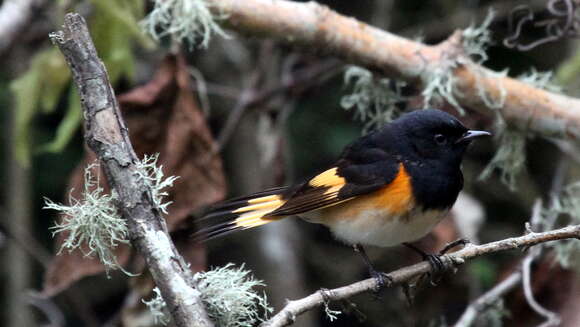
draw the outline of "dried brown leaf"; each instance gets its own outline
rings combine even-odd
[[[146,84],[118,97],[134,148],[140,159],[146,154],[160,153],[158,164],[163,165],[163,171],[166,176],[181,176],[174,184],[165,200],[174,202],[169,206],[169,213],[166,219],[169,230],[174,231],[178,229],[180,224],[184,224],[192,211],[224,198],[226,185],[221,160],[215,150],[214,142],[204,117],[191,90],[190,80],[185,60],[180,56],[167,56],[151,81]],[[44,294],[53,295],[65,289],[81,278],[103,272],[104,268],[98,260],[85,258],[79,250],[56,256],[45,275]],[[205,252],[203,247],[186,241],[179,245],[186,258],[197,271],[205,267]],[[83,189],[83,171],[85,167],[96,160],[94,153],[88,150],[85,158],[72,174],[69,185],[73,190],[72,195],[79,199],[79,191]],[[128,246],[120,246],[116,251],[119,263],[125,265],[132,254]],[[59,235],[55,242],[56,249],[61,245],[65,235]],[[108,185],[102,185],[107,191]],[[106,184],[103,177],[101,183]]]

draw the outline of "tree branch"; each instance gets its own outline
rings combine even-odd
[[[502,240],[481,245],[476,245],[470,244],[461,250],[448,255],[442,256],[442,260],[446,267],[452,267],[456,265],[462,264],[465,260],[486,254],[518,248],[526,248],[534,245],[551,241],[575,238],[580,240],[580,225],[574,225],[546,232],[538,233],[531,232],[526,235]],[[376,280],[371,278],[346,286],[330,290],[320,290],[302,299],[290,301],[283,309],[269,320],[264,323],[261,327],[276,327],[287,326],[293,323],[297,316],[309,310],[329,302],[348,298],[364,292],[371,291],[377,287]],[[399,269],[388,274],[392,279],[394,285],[403,283],[417,276],[430,272],[431,269],[430,264],[424,261],[417,264]]]
[[[85,138],[88,145],[97,155],[105,172],[109,185],[119,194],[118,209],[127,222],[132,244],[144,258],[177,326],[213,326],[206,313],[198,292],[192,283],[191,274],[188,267],[169,238],[165,221],[152,200],[151,190],[137,174],[135,164],[138,159],[129,140],[127,129],[121,115],[118,104],[108,78],[104,65],[98,57],[84,19],[79,14],[66,14],[62,31],[51,33],[50,38],[59,47],[72,71],[75,82],[79,90],[85,121]]]
[[[517,286],[522,281],[522,273],[518,270],[510,275],[504,280],[482,295],[469,305],[458,321],[455,323],[454,327],[467,327],[471,326],[478,316],[506,294]]]
[[[507,121],[519,127],[529,129],[547,136],[557,136],[576,140],[580,139],[580,99],[573,98],[539,89],[512,78],[499,76],[492,71],[472,62],[464,51],[462,44],[462,33],[457,31],[441,44],[433,46],[426,45],[400,37],[345,16],[340,15],[326,7],[313,2],[303,3],[281,0],[276,1],[264,0],[207,0],[216,14],[226,18],[223,23],[234,30],[257,36],[270,37],[340,57],[350,63],[366,67],[409,82],[425,82],[430,75],[441,74],[441,67],[449,67],[454,84],[454,93],[460,105],[469,107],[488,115],[493,113],[491,106],[501,104],[500,110]]]

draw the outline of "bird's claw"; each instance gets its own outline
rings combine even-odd
[[[388,287],[392,285],[394,281],[393,280],[389,275],[381,272],[379,272],[373,269],[374,270],[370,270],[370,274],[372,278],[374,278],[376,282],[375,293],[379,292],[379,291],[385,287]]]

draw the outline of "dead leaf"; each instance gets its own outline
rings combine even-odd
[[[180,176],[171,189],[166,200],[174,202],[169,206],[169,213],[166,219],[169,230],[173,231],[189,217],[190,213],[199,208],[222,199],[226,188],[221,159],[214,150],[214,141],[202,113],[192,92],[188,69],[182,56],[168,56],[162,63],[152,80],[146,84],[118,97],[124,118],[135,150],[140,158],[145,154],[160,154],[158,164],[162,165],[166,176]],[[79,250],[55,257],[46,273],[43,293],[49,296],[57,294],[81,278],[102,272],[104,268],[97,259],[86,259]],[[73,196],[79,198],[79,190],[83,190],[82,179],[84,167],[95,161],[95,154],[88,150],[84,159],[71,176],[69,187],[74,189]],[[186,243],[180,247],[195,269],[203,269],[205,265],[205,248]],[[130,247],[122,246],[115,251],[120,264],[126,264],[131,256]],[[65,235],[58,235],[54,247],[59,248]]]

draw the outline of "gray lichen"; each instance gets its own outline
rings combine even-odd
[[[425,72],[421,76],[424,86],[422,93],[425,107],[441,106],[444,100],[453,105],[462,116],[465,112],[459,103],[456,96],[461,96],[456,87],[456,79],[452,71],[457,67],[457,62],[453,61],[449,61],[444,64]]]
[[[542,209],[543,222],[548,222],[554,215],[558,216],[561,222],[567,225],[580,224],[580,181],[567,186],[560,195],[553,195],[550,207]],[[546,245],[555,251],[555,261],[565,268],[569,268],[578,262],[580,251],[580,241],[576,240],[563,240],[558,242],[547,243]]]
[[[379,127],[386,123],[391,121],[401,114],[396,104],[404,100],[401,90],[405,83],[401,81],[392,81],[387,78],[378,78],[374,76],[372,72],[364,68],[357,66],[351,66],[346,69],[344,76],[344,83],[346,87],[352,85],[352,93],[342,96],[340,106],[346,110],[355,110],[355,117],[365,123],[364,128],[365,132]]]
[[[492,41],[491,34],[489,27],[495,16],[495,10],[490,9],[482,24],[478,26],[472,23],[469,27],[462,32],[462,45],[465,53],[477,63],[483,63],[488,59],[487,48]]]
[[[167,306],[161,295],[160,291],[156,286],[153,290],[154,294],[152,298],[149,301],[143,300],[142,301],[149,309],[153,317],[154,323],[157,324],[167,325],[170,320],[170,316],[167,311]]]
[[[201,293],[201,297],[206,307],[209,316],[219,327],[252,327],[265,320],[267,315],[273,310],[268,304],[265,294],[259,294],[253,288],[265,285],[260,281],[255,279],[250,275],[250,271],[244,270],[243,266],[237,268],[232,264],[227,264],[226,266],[195,274],[194,281],[198,289]]]
[[[137,168],[136,173],[147,185],[152,192],[152,199],[157,208],[164,214],[168,214],[167,207],[173,202],[163,202],[163,199],[169,194],[164,190],[174,185],[172,184],[180,177],[173,176],[165,177],[163,171],[163,166],[157,166],[159,154],[155,154],[150,156],[145,155],[144,158],[136,163]]]
[[[479,91],[482,98],[490,108],[496,109],[496,125],[495,132],[499,147],[492,159],[480,176],[480,179],[488,178],[494,170],[499,170],[501,181],[508,186],[510,190],[515,191],[517,187],[516,179],[519,174],[525,168],[526,154],[525,148],[527,138],[531,137],[529,131],[514,127],[506,124],[501,114],[501,107],[505,96],[498,102],[487,100],[483,91]],[[552,72],[540,72],[533,68],[529,71],[517,77],[520,81],[538,88],[548,90],[552,92],[561,92],[561,88],[553,81],[553,76]]]
[[[63,219],[52,227],[53,235],[64,233],[64,237],[58,255],[64,251],[71,252],[78,249],[87,257],[95,256],[100,260],[107,270],[114,269],[121,269],[127,274],[132,275],[123,270],[118,263],[114,251],[121,244],[129,244],[127,223],[119,212],[115,203],[118,198],[114,191],[110,194],[105,194],[99,182],[99,175],[93,176],[93,170],[98,171],[98,164],[92,164],[84,169],[84,188],[79,200],[70,195],[68,205],[56,203],[46,197],[44,209],[57,210]],[[162,190],[172,186],[177,177],[165,177],[162,171],[162,167],[157,166],[158,155],[144,156],[144,159],[136,163],[136,173],[148,186],[151,190],[154,203],[161,212],[167,214],[167,206],[172,202],[163,202],[163,198],[169,194]]]
[[[495,128],[496,138],[499,146],[494,156],[479,177],[480,180],[487,179],[497,169],[500,174],[500,180],[513,191],[516,190],[517,183],[516,179],[519,174],[525,167],[526,153],[525,154],[526,138],[526,133],[506,126],[504,120],[498,114],[497,123],[499,126]]]
[[[66,233],[58,253],[65,251],[71,252],[78,249],[87,257],[97,256],[107,270],[120,268],[113,250],[120,244],[128,244],[128,229],[125,221],[120,215],[114,202],[117,198],[116,194],[104,194],[104,190],[99,184],[99,176],[92,175],[92,169],[99,166],[94,164],[86,168],[84,174],[84,188],[81,199],[77,199],[70,195],[68,205],[58,204],[45,197],[45,204],[44,208],[58,211],[62,216],[62,221],[53,225],[53,236],[60,233]]]
[[[212,13],[207,2],[203,0],[153,0],[154,8],[146,18],[141,23],[142,28],[150,34],[154,39],[158,40],[165,36],[171,35],[175,40],[181,42],[186,41],[193,45],[198,41],[200,47],[207,48],[213,33],[225,37],[229,37],[215,21],[220,18]]]

